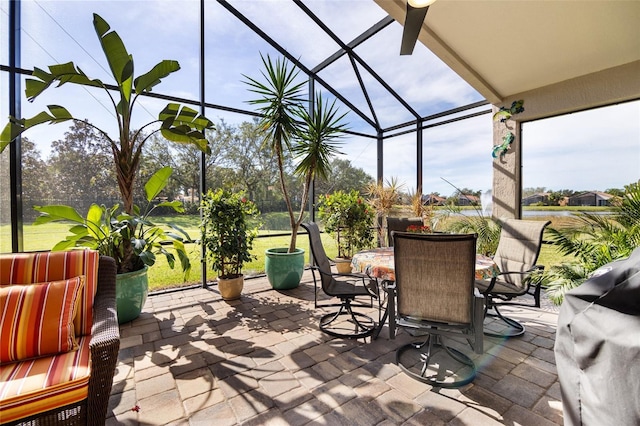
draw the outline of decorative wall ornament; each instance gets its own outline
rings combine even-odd
[[[524,112],[524,106],[523,108],[524,100],[519,100],[513,102],[510,108],[502,107],[493,116],[493,121],[498,120],[505,125],[506,128],[509,129],[506,123],[512,116]],[[495,145],[492,150],[492,157],[494,158],[503,157],[506,153],[515,139],[515,134],[509,130],[503,138],[503,144]]]

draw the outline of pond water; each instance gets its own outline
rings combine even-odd
[[[580,214],[582,212],[575,211],[553,210],[523,210],[522,213],[523,218],[529,217],[550,216],[575,216]],[[459,213],[459,215],[470,216],[474,216],[479,215],[479,212],[475,210],[464,210]],[[595,212],[590,212],[591,214],[604,215],[609,215],[614,212],[608,211],[597,211]],[[481,214],[485,216],[490,217],[491,213],[490,211],[481,211]]]

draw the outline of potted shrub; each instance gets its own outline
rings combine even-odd
[[[335,102],[325,103],[321,95],[317,94],[308,111],[305,107],[306,100],[302,95],[303,88],[307,85],[306,81],[297,82],[299,71],[284,59],[277,59],[274,63],[268,55],[261,58],[265,69],[261,71],[264,83],[245,75],[245,83],[249,86],[249,90],[260,96],[248,103],[259,106],[258,110],[262,115],[260,125],[264,132],[264,142],[270,146],[278,166],[280,185],[287,208],[291,231],[289,248],[273,248],[266,251],[265,268],[268,279],[274,289],[290,289],[298,286],[304,269],[304,250],[296,247],[298,229],[304,218],[311,184],[316,177],[325,178],[330,173],[330,158],[338,152],[337,141],[344,133],[347,125],[340,123],[346,114],[339,115]],[[296,213],[292,204],[290,191],[286,184],[284,160],[287,155],[291,155],[298,162],[293,174],[302,181],[302,194],[299,208]]]
[[[111,101],[118,131],[117,137],[112,137],[105,131],[86,121],[87,125],[95,129],[108,140],[113,156],[117,181],[122,200],[123,214],[134,216],[134,187],[144,144],[153,133],[160,132],[164,138],[172,142],[192,144],[204,152],[211,151],[204,133],[206,129],[213,129],[213,123],[193,109],[176,103],[168,103],[155,119],[143,125],[137,130],[132,128],[133,109],[139,96],[148,93],[166,77],[180,69],[178,61],[162,60],[146,73],[135,77],[133,56],[129,54],[117,32],[112,31],[108,23],[98,15],[93,14],[93,24],[115,83],[110,86],[100,80],[90,78],[72,62],[49,66],[47,71],[35,67],[32,77],[26,79],[25,92],[28,100],[32,101],[51,86],[56,87],[71,83],[104,89]],[[48,109],[28,119],[17,119],[12,116],[0,135],[0,152],[21,134],[31,128],[44,123],[54,124],[66,121],[84,121],[75,117],[64,107],[57,105],[48,105]],[[128,239],[125,232],[117,241],[119,257],[117,261],[118,274],[128,273],[142,269],[146,263],[140,256],[141,251],[134,247],[135,228],[129,223]],[[109,89],[115,85],[118,98]]]
[[[335,262],[339,273],[351,273],[351,259],[354,253],[364,248],[370,247],[374,236],[373,223],[375,213],[355,189],[347,193],[342,191],[338,191],[321,198],[319,206],[319,217],[323,222],[325,231],[329,232],[337,240],[338,254]]]
[[[210,261],[214,270],[218,272],[218,287],[223,300],[233,300],[240,297],[243,286],[243,278],[242,270],[243,264],[255,258],[251,253],[254,238],[257,234],[257,228],[251,228],[251,219],[255,218],[259,213],[255,204],[246,198],[244,192],[233,193],[222,188],[215,191],[209,190],[203,197],[201,204],[201,243],[205,249],[206,259]]]
[[[121,324],[131,321],[139,316],[147,297],[148,287],[147,269],[155,263],[157,255],[164,255],[170,267],[174,268],[176,262],[175,251],[186,280],[191,264],[183,242],[192,240],[187,233],[176,225],[168,225],[174,232],[169,232],[151,222],[151,215],[154,210],[161,207],[168,207],[179,213],[185,212],[180,201],[168,201],[154,204],[153,201],[165,187],[172,173],[171,167],[165,167],[156,172],[145,185],[147,205],[142,209],[134,204],[132,215],[124,212],[119,204],[109,207],[95,204],[91,205],[85,218],[73,208],[61,205],[33,206],[41,215],[34,221],[36,225],[59,221],[71,222],[70,234],[54,246],[53,250],[64,250],[75,247],[85,247],[97,250],[102,254],[113,257],[120,264],[125,256],[123,240],[130,241],[137,260],[141,263],[134,271],[119,274],[116,283],[116,292],[118,319]],[[174,250],[169,252],[168,246]]]

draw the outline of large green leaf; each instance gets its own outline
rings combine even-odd
[[[153,87],[161,82],[161,79],[180,69],[180,66],[178,62],[174,60],[164,60],[154,66],[153,69],[146,73],[137,77],[134,81],[135,92],[138,94],[142,93],[151,92]]]
[[[75,247],[75,241],[71,240],[63,240],[54,245],[54,246],[51,251],[65,251],[74,247]]]
[[[169,207],[173,209],[175,211],[179,213],[183,213],[184,211],[184,207],[181,201],[175,200],[173,201],[167,201],[158,203],[155,207]]]
[[[63,107],[56,105],[48,105],[49,113],[43,111],[28,119],[23,119],[17,120],[11,116],[8,124],[4,127],[0,136],[0,153],[5,149],[7,145],[25,131],[37,125],[45,123],[54,124],[74,119],[74,117]]]
[[[46,206],[33,206],[34,210],[49,216],[39,216],[34,223],[35,224],[45,223],[58,220],[68,220],[77,223],[84,224],[84,219],[73,207],[62,205],[50,205]]]
[[[104,53],[111,70],[113,76],[120,89],[121,95],[128,104],[132,90],[134,69],[132,56],[128,53],[124,44],[117,32],[113,31],[109,32],[110,28],[109,24],[99,15],[94,13],[93,18],[94,27],[99,39]]]
[[[105,87],[100,79],[91,79],[84,74],[81,69],[76,67],[73,62],[68,62],[63,64],[59,64],[48,66],[50,74],[39,68],[35,68],[31,78],[26,79],[25,95],[29,101],[32,101],[52,84],[57,81],[59,82],[58,86],[69,82],[77,84],[86,85],[96,87]]]
[[[102,208],[96,204],[92,204],[89,209],[87,215],[86,220],[86,224],[89,234],[97,239],[99,239],[102,233],[100,229],[102,223],[103,213],[103,208]]]
[[[172,167],[167,166],[160,169],[155,173],[150,178],[145,185],[145,190],[147,201],[151,201],[158,196],[161,191],[165,188],[172,173]]]
[[[188,144],[192,144],[202,151],[207,153],[211,152],[208,141],[203,133],[207,129],[213,129],[214,125],[210,120],[193,109],[176,103],[169,103],[158,116],[161,123],[161,133],[167,139],[173,142]]]

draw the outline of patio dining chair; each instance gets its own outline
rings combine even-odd
[[[536,265],[542,244],[544,228],[549,225],[550,221],[507,219],[503,223],[496,253],[493,259],[501,271],[499,275],[489,280],[476,281],[476,286],[486,298],[485,311],[485,316],[495,316],[507,325],[504,331],[494,331],[485,330],[486,335],[498,337],[513,337],[522,335],[525,331],[525,326],[513,319],[505,316],[499,311],[499,305],[514,305],[540,307],[540,301],[541,285],[535,273],[544,269],[543,265]],[[515,300],[518,296],[533,295],[533,303],[526,303],[521,300]]]
[[[391,247],[393,246],[392,232],[406,232],[408,227],[412,225],[420,226],[424,225],[423,219],[419,217],[403,218],[387,217],[387,228],[388,246]]]
[[[465,341],[479,354],[483,353],[483,297],[474,287],[477,234],[420,234],[395,232],[394,236],[395,294],[397,301],[396,325],[418,339],[397,349],[396,362],[401,369],[411,377],[436,387],[453,388],[464,386],[474,380],[476,373],[475,365],[471,358],[463,352]]]
[[[319,229],[317,224],[312,222],[300,224],[308,233],[313,262],[311,268],[314,281],[314,303],[316,308],[339,307],[336,311],[323,315],[320,320],[320,330],[334,337],[349,338],[361,338],[371,336],[377,333],[381,320],[382,303],[377,280],[366,275],[355,273],[334,273],[331,269],[331,263],[323,247]],[[374,308],[374,299],[377,303],[378,317],[377,321],[366,314],[353,308]],[[329,297],[339,299],[340,303],[332,302],[318,303],[318,296],[319,290],[318,282],[323,292]],[[362,298],[368,298],[368,303],[363,302]]]

